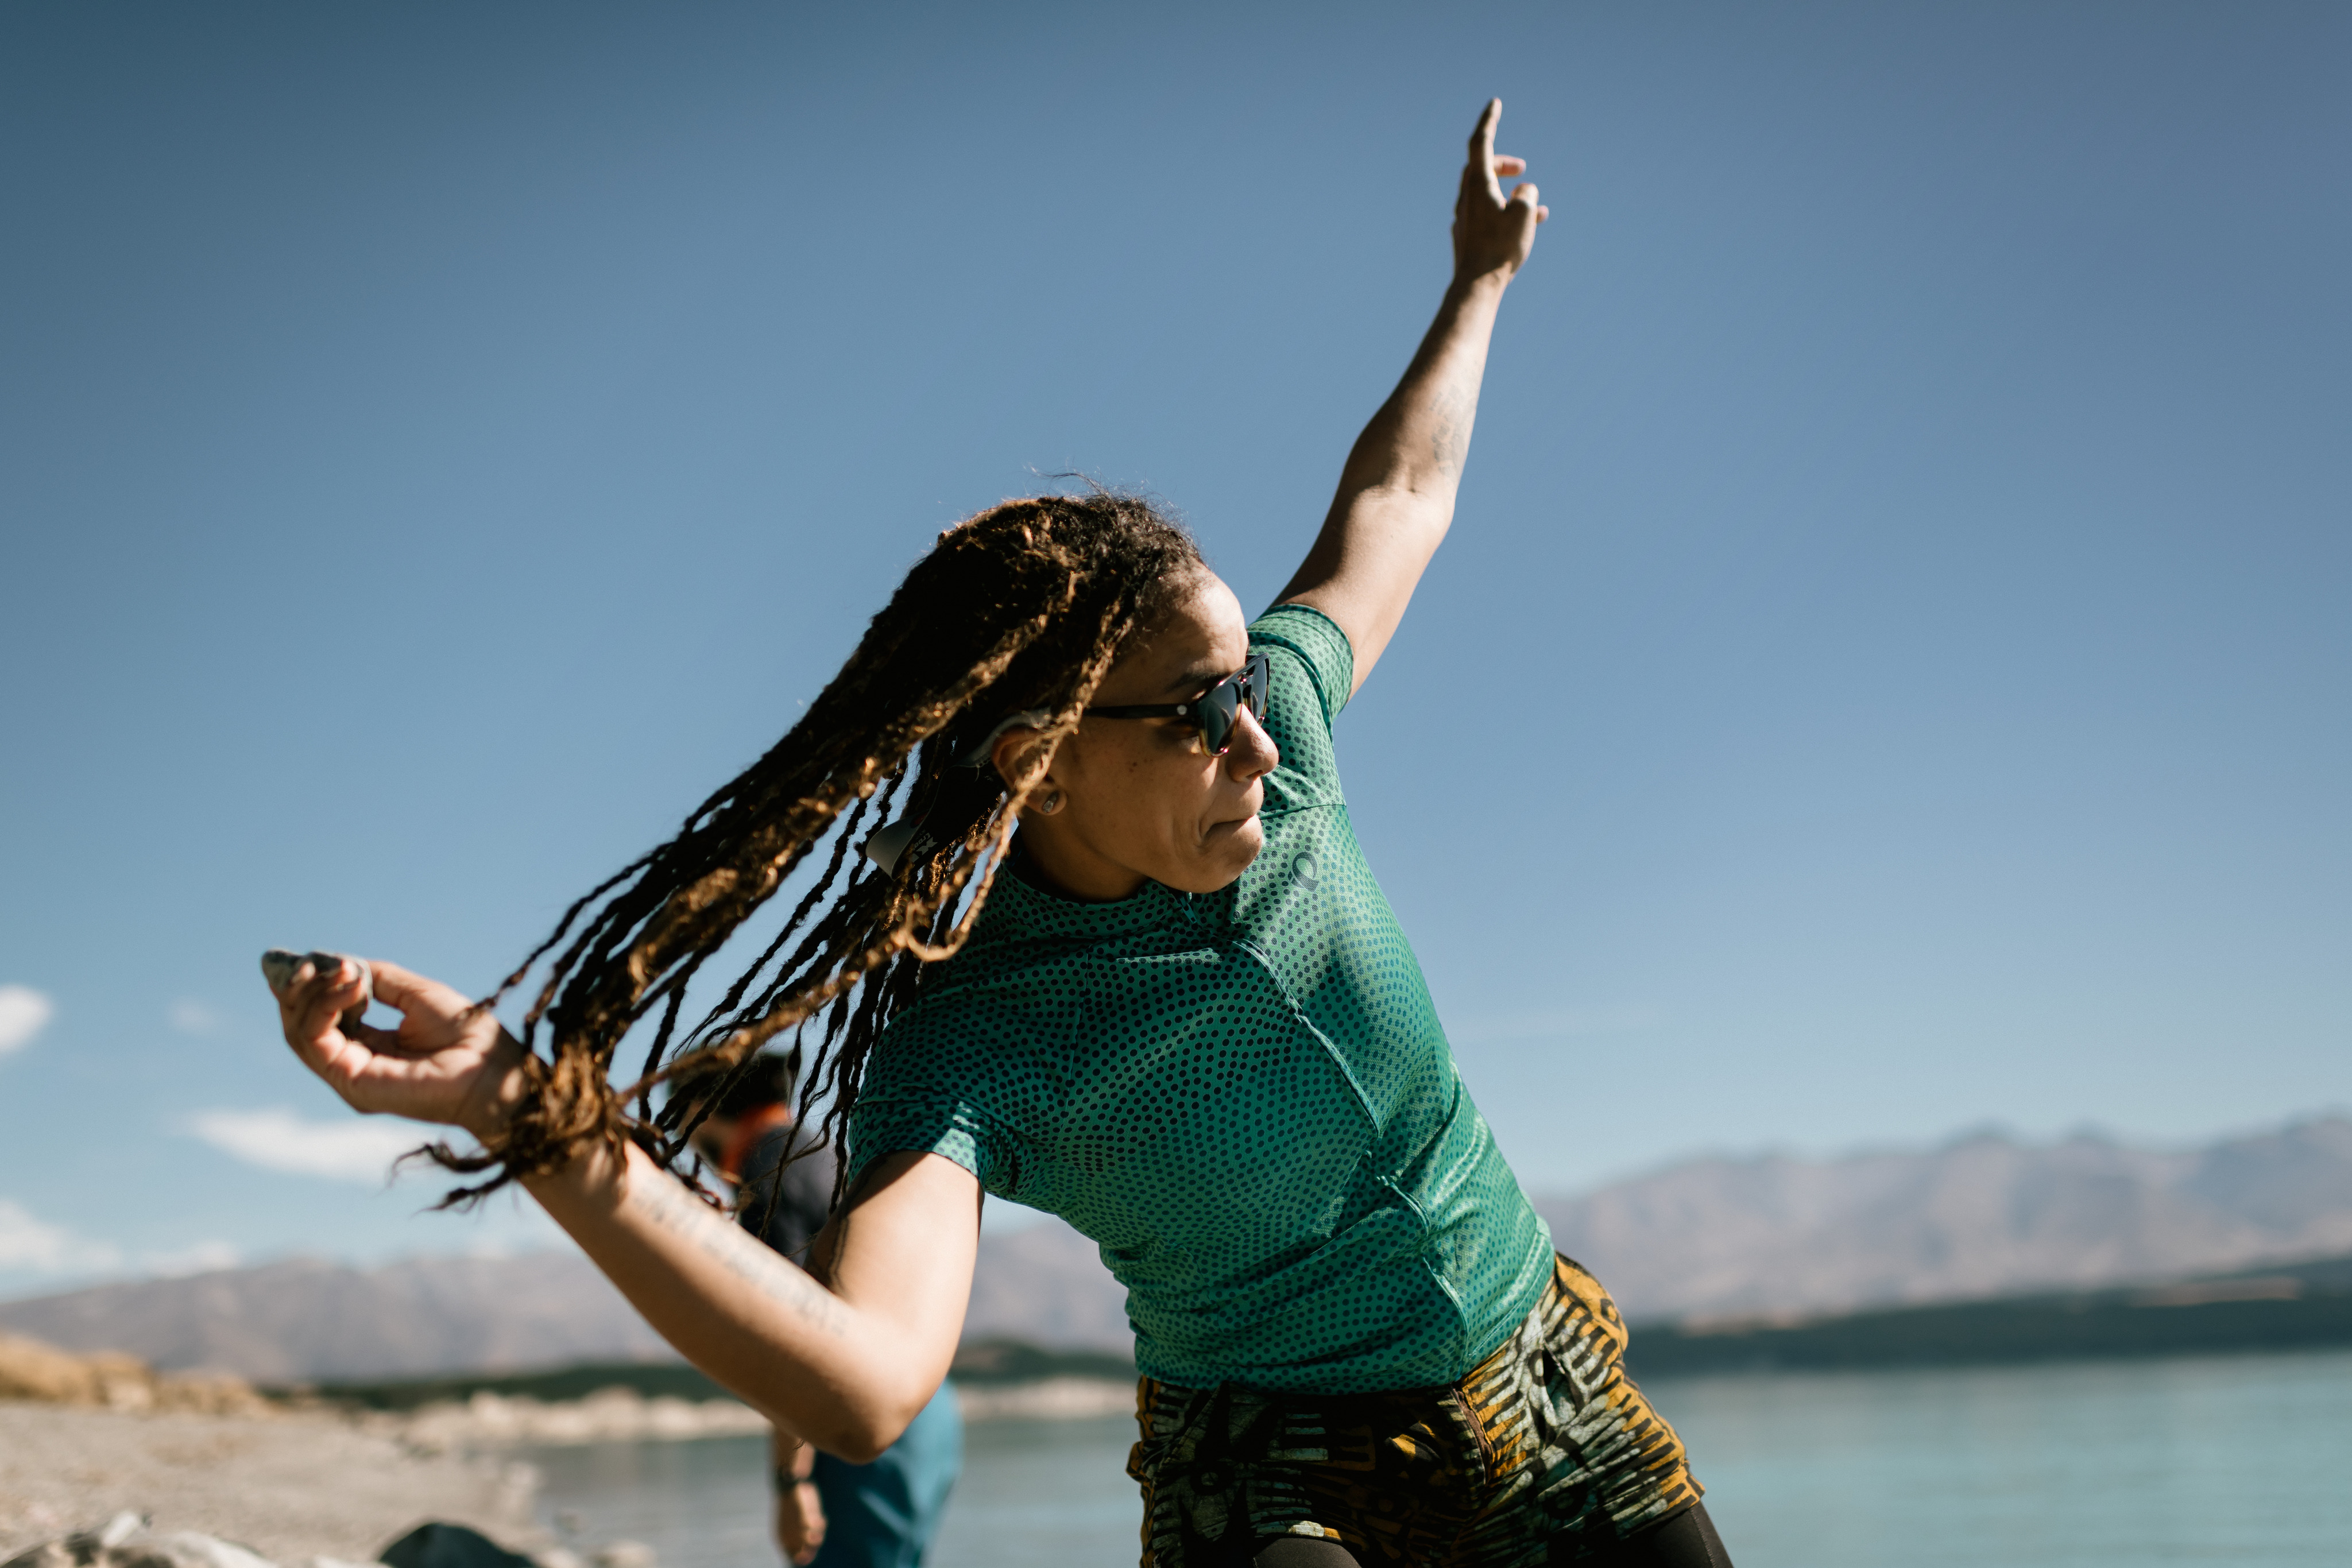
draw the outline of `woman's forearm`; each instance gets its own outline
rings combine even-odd
[[[1348,456],[1330,509],[1304,564],[1277,598],[1311,606],[1334,619],[1350,642],[1357,686],[1370,674],[1401,621],[1417,581],[1448,529],[1472,433],[1489,342],[1502,294],[1530,254],[1536,230],[1548,215],[1532,182],[1523,181],[1506,197],[1499,180],[1525,173],[1524,160],[1496,153],[1493,139],[1502,106],[1490,99],[1472,134],[1453,225],[1454,276],[1438,312],[1401,381],[1359,437]]]
[[[1433,322],[1399,383],[1359,436],[1343,468],[1330,516],[1341,518],[1356,498],[1374,489],[1417,501],[1441,531],[1449,519],[1469,445],[1490,340],[1507,278],[1497,273],[1450,285]]]
[[[528,1181],[529,1189],[663,1337],[695,1364],[786,1429],[827,1451],[861,1463],[887,1447],[937,1390],[961,1326],[971,1264],[950,1239],[929,1237],[928,1279],[889,1281],[869,1267],[835,1291],[782,1259],[629,1146],[624,1166],[601,1148],[583,1154],[561,1172]],[[906,1227],[908,1193],[895,1203],[869,1204],[844,1219],[884,1231]],[[917,1169],[917,1185],[939,1177]]]
[[[1402,616],[1417,580],[1449,528],[1475,420],[1489,342],[1507,275],[1491,272],[1454,281],[1402,380],[1357,439],[1347,459],[1328,513],[1305,561],[1278,598],[1308,603],[1333,616],[1351,639],[1357,685],[1369,674]]]

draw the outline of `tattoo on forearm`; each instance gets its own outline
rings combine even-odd
[[[1466,395],[1457,381],[1449,381],[1432,400],[1430,436],[1433,458],[1441,473],[1456,474],[1464,467],[1475,411],[1475,398]]]
[[[848,1328],[842,1302],[806,1274],[750,1239],[707,1207],[695,1201],[667,1180],[646,1181],[637,1196],[646,1218],[656,1226],[683,1237],[708,1257],[770,1299],[783,1304],[814,1326],[837,1337]]]
[[[1464,457],[1460,428],[1451,421],[1441,417],[1431,434],[1432,458],[1441,473],[1455,473],[1461,468]]]

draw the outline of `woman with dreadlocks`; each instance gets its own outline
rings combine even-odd
[[[678,1350],[798,1439],[854,1462],[873,1458],[945,1379],[968,1301],[983,1192],[1059,1214],[1093,1239],[1127,1291],[1142,1378],[1130,1470],[1143,1489],[1146,1568],[1372,1564],[1727,1564],[1675,1437],[1622,1372],[1623,1324],[1598,1282],[1556,1254],[1461,1083],[1416,962],[1356,846],[1338,782],[1331,724],[1382,653],[1450,520],[1495,316],[1546,214],[1517,159],[1496,157],[1496,102],[1475,129],[1454,214],[1453,282],[1404,378],[1354,445],[1324,528],[1276,606],[1252,624],[1182,532],[1140,500],[1107,493],[1007,501],[947,531],[874,620],[850,661],[777,747],[698,808],[677,835],[585,897],[508,984],[554,955],[520,1039],[449,988],[377,963],[373,995],[404,1014],[394,1031],[358,1022],[369,972],[337,957],[299,965],[280,994],[289,1042],[352,1105],[465,1128],[480,1152],[433,1151],[446,1166],[523,1184]],[[835,1211],[802,1272],[763,1248],[675,1178],[710,1091],[652,1094],[685,1061],[703,1085],[787,1034],[814,1051],[800,1102],[845,1148]],[[807,883],[764,952],[698,1025],[678,1029],[688,983],[790,879]],[[652,1041],[628,1086],[612,1086],[623,1038],[643,1022]]]

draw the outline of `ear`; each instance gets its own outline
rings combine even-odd
[[[1010,789],[1014,766],[1022,753],[1035,743],[1043,730],[1035,727],[1019,726],[1008,729],[995,740],[991,751],[991,762],[1002,781]],[[1058,785],[1059,780],[1055,778],[1055,766],[1057,757],[1048,757],[1045,782]]]

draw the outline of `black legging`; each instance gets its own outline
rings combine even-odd
[[[1731,1561],[1703,1504],[1696,1504],[1623,1541],[1579,1560],[1585,1568],[1731,1568]],[[1251,1559],[1251,1568],[1358,1568],[1358,1559],[1344,1548],[1331,1542],[1303,1537],[1281,1537],[1260,1548]]]

